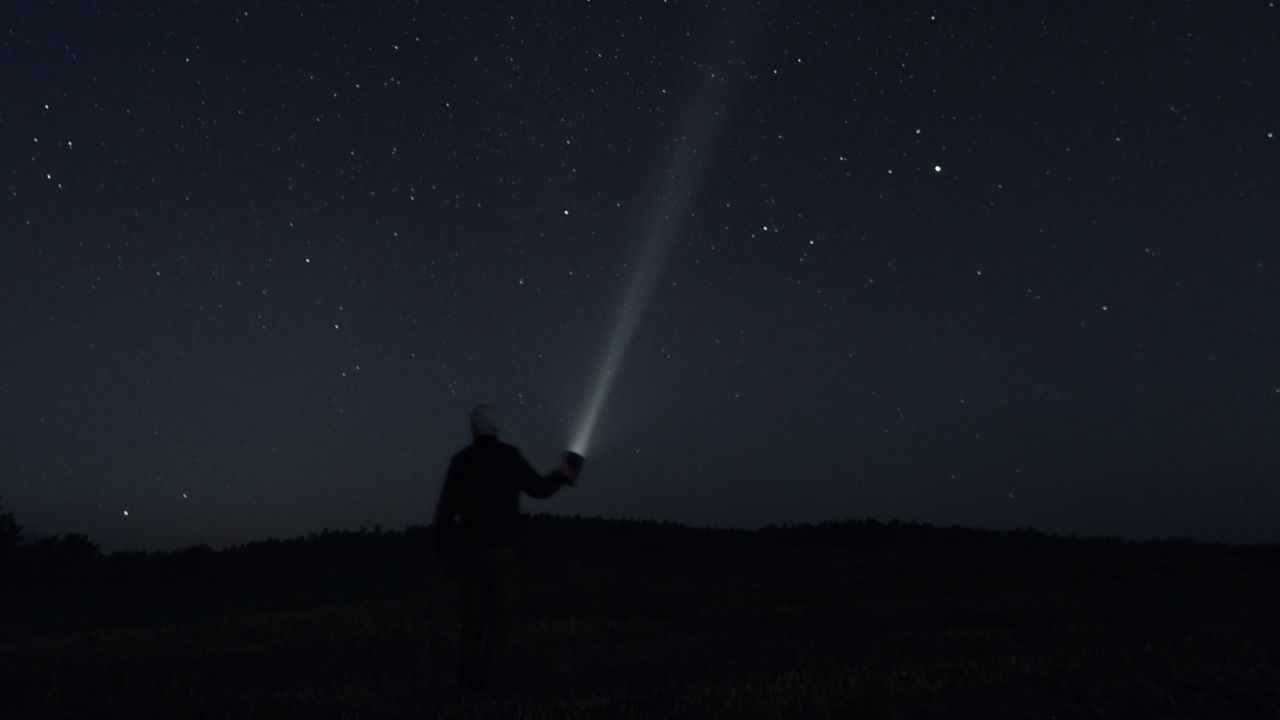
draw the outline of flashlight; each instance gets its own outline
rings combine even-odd
[[[584,458],[581,454],[571,451],[566,451],[564,458],[564,466],[566,478],[566,484],[573,485],[576,483],[576,479],[584,463]]]

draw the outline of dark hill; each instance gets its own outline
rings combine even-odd
[[[429,527],[390,532],[326,532],[291,540],[266,540],[219,550],[197,547],[170,553],[100,553],[80,536],[23,547],[5,570],[0,598],[0,716],[17,718],[74,715],[206,717],[613,716],[922,717],[1265,717],[1280,706],[1280,574],[1277,547],[1236,547],[1190,542],[1146,543],[1052,537],[1029,531],[992,532],[870,520],[746,531],[698,529],[664,523],[528,516],[516,586],[509,683],[501,698],[463,699],[453,693],[458,614],[457,585],[438,571]]]

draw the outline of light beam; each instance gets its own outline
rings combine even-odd
[[[730,82],[724,73],[717,70],[724,62],[701,65],[702,76],[691,108],[685,116],[681,133],[673,138],[667,163],[658,176],[656,184],[660,189],[653,201],[633,265],[633,272],[621,296],[595,377],[569,448],[585,456],[602,409],[616,380],[624,359],[651,299],[667,258],[679,235],[700,182],[706,159],[713,145],[713,134],[720,124],[721,110],[727,106]],[[725,37],[712,57],[722,60],[731,45]]]

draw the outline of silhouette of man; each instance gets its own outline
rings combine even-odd
[[[505,638],[505,614],[509,579],[519,532],[519,492],[538,499],[549,497],[562,485],[572,484],[582,458],[570,452],[561,467],[545,475],[538,474],[514,446],[498,441],[497,407],[485,404],[475,407],[470,418],[473,442],[452,457],[435,513],[437,547],[450,574],[461,573],[463,588],[463,622],[459,674],[460,688],[465,692],[483,692],[492,680],[494,656]]]

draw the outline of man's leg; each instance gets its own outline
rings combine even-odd
[[[508,608],[510,576],[514,560],[514,548],[502,547],[485,552],[484,615],[484,641],[479,671],[484,687],[505,686],[504,664],[508,629]]]
[[[485,625],[484,597],[484,572],[478,557],[465,557],[461,575],[463,583],[462,610],[462,632],[459,651],[459,686],[463,693],[478,690],[483,680],[482,671]]]

